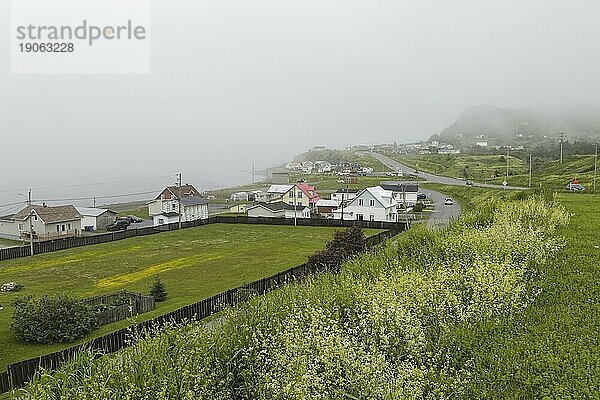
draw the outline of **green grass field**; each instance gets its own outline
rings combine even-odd
[[[0,249],[5,248],[19,246],[21,246],[23,242],[11,240],[2,238],[0,238]]]
[[[68,345],[31,345],[20,343],[9,329],[12,311],[11,301],[19,296],[31,294],[36,296],[58,292],[65,292],[81,298],[124,290],[147,293],[155,275],[159,274],[167,288],[169,296],[166,302],[157,304],[157,308],[152,312],[138,316],[138,321],[150,318],[198,301],[220,292],[303,263],[311,253],[322,248],[334,232],[334,228],[219,224],[130,239],[104,244],[39,255],[34,257],[0,262],[0,283],[15,281],[25,286],[19,293],[0,293],[0,303],[5,307],[0,313],[0,371],[9,364],[58,350]],[[132,321],[122,321],[100,328],[85,340],[128,326]],[[375,234],[377,230],[367,230],[366,235]]]
[[[516,318],[481,324],[475,327],[469,326],[451,333],[452,341],[448,344],[468,354],[473,358],[474,370],[468,385],[469,398],[525,398],[529,399],[558,398],[598,398],[600,386],[600,195],[572,193],[560,193],[558,198],[571,214],[570,225],[560,229],[559,233],[564,239],[565,247],[557,256],[556,262],[538,270],[536,283],[542,291],[536,301]],[[513,198],[527,194],[523,192],[427,184],[426,186],[447,193],[455,198],[465,210],[472,209],[475,204],[489,197]]]
[[[570,225],[560,230],[566,244],[556,262],[538,271],[541,293],[534,303],[515,319],[492,324],[486,324],[460,332],[462,345],[473,353],[476,368],[469,387],[470,393],[476,398],[597,398],[600,391],[600,272],[600,195],[580,196],[562,193],[560,200],[572,215]]]

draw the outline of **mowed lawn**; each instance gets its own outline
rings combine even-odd
[[[25,286],[19,293],[0,293],[0,303],[5,307],[0,313],[0,372],[9,364],[51,352],[73,345],[29,345],[19,342],[9,329],[13,310],[10,302],[19,296],[30,294],[35,296],[63,292],[82,298],[124,290],[147,293],[156,273],[166,285],[169,297],[166,302],[158,303],[155,311],[137,316],[136,321],[141,321],[201,300],[210,296],[303,263],[311,253],[323,248],[334,232],[335,228],[251,225],[216,224],[91,246],[40,255],[34,257],[0,262],[0,283],[14,281]],[[101,328],[83,340],[119,329],[135,321],[122,321]],[[364,234],[373,235],[379,231],[367,230]]]

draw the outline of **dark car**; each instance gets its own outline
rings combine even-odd
[[[129,227],[130,223],[128,220],[123,219],[119,219],[112,224],[106,227],[108,228],[105,228],[109,231],[114,231],[125,230]]]
[[[468,180],[466,182],[467,187],[468,186],[474,186],[474,183],[472,181]]]
[[[427,199],[427,195],[424,193],[419,192],[418,194],[417,192],[417,200],[423,200]]]
[[[129,215],[123,218],[131,223],[139,223],[143,222],[143,219],[139,217],[133,215]]]

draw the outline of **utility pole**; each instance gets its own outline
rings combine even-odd
[[[252,182],[254,185],[255,181],[255,163],[253,163],[252,166]]]
[[[34,256],[34,252],[33,233],[33,218],[35,214],[35,212],[32,207],[32,209],[30,211],[29,218],[29,222],[30,230],[29,235],[30,233],[30,255],[33,256]]]
[[[532,155],[530,152],[529,159],[529,176],[528,187],[531,187],[532,181]]]
[[[509,148],[507,145],[506,152],[506,179],[508,182],[509,172]]]
[[[594,193],[596,193],[596,187],[597,169],[598,150],[598,145],[596,142],[595,147],[594,166],[594,176],[593,183]]]
[[[28,206],[31,207],[29,218],[30,226],[30,253],[32,257],[34,254],[33,233],[33,217],[35,214],[35,212],[32,207],[32,193],[31,188],[28,193]]]
[[[297,197],[298,199],[297,192],[297,187],[295,184],[293,188],[294,206],[294,226],[297,226]]]
[[[182,187],[182,174],[178,172],[177,177],[178,198],[178,209],[179,225],[179,229],[182,229],[182,211],[181,207]]]
[[[559,132],[558,135],[559,135],[560,147],[560,162],[562,165],[563,161],[563,145],[566,134],[565,132]]]
[[[93,200],[93,206],[95,209],[96,205],[96,198],[94,195]]]

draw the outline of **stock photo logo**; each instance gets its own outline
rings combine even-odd
[[[15,74],[60,73],[151,73],[151,11],[150,0],[11,0],[11,72]]]

